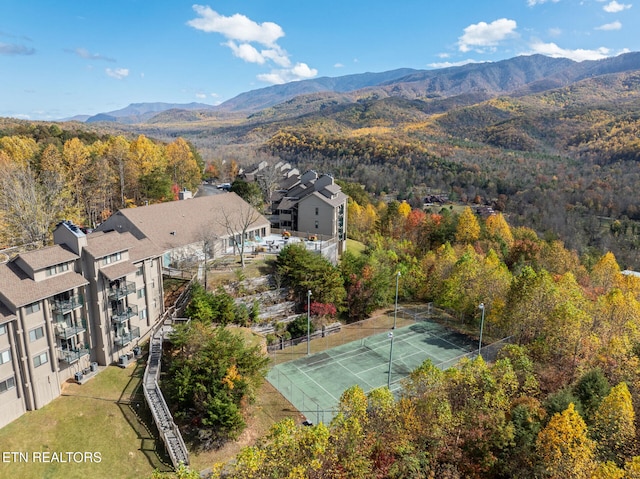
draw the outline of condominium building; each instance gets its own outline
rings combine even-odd
[[[162,274],[162,251],[147,239],[137,239],[132,234],[115,232],[86,234],[70,222],[62,222],[55,229],[53,246],[21,254],[7,263],[0,265],[0,428],[26,412],[40,408],[60,395],[63,383],[74,378],[77,372],[89,369],[92,364],[107,365],[127,355],[149,332],[163,311]]]
[[[338,254],[342,254],[346,250],[347,230],[347,205],[348,197],[335,182],[333,177],[327,174],[319,175],[314,171],[308,171],[301,175],[288,175],[280,182],[280,188],[273,196],[271,221],[274,227],[284,229],[289,229],[311,235],[322,235],[336,238],[338,246]]]

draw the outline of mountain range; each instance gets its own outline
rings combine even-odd
[[[195,121],[210,117],[222,117],[232,115],[248,116],[269,109],[269,115],[293,109],[297,114],[320,109],[332,104],[350,103],[364,99],[378,99],[388,97],[398,97],[410,100],[441,100],[459,97],[458,102],[473,103],[501,95],[523,95],[542,92],[572,84],[578,81],[603,75],[640,69],[640,52],[632,52],[601,60],[577,62],[564,58],[552,58],[541,55],[521,56],[497,62],[468,64],[461,66],[430,70],[398,69],[380,73],[365,73],[334,77],[324,77],[271,86],[246,92],[216,106],[199,103],[182,104],[162,103],[135,103],[122,109],[86,117],[75,117],[70,119],[89,123],[102,122],[114,122],[127,124],[146,123],[161,123],[179,121]]]

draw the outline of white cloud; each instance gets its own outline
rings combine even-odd
[[[622,26],[621,22],[617,21],[614,21],[614,22],[606,24],[600,26],[595,28],[597,30],[609,31],[614,30],[619,30],[623,27]]]
[[[262,50],[261,53],[263,57],[271,60],[278,65],[285,68],[290,66],[291,62],[286,52],[277,46],[271,49]]]
[[[201,99],[206,99],[207,97],[207,95],[203,93],[196,93],[196,98]]]
[[[304,63],[297,63],[293,68],[272,70],[270,73],[258,75],[258,79],[265,82],[275,84],[281,84],[293,81],[308,79],[315,77],[318,73],[317,69],[313,69]]]
[[[235,56],[247,62],[253,63],[264,64],[265,60],[264,56],[254,47],[248,43],[244,43],[239,45],[232,41],[228,41],[225,45],[229,47],[232,51]]]
[[[245,16],[240,14],[235,14],[229,17],[221,15],[207,6],[193,5],[193,9],[200,17],[186,23],[194,28],[202,31],[219,33],[229,39],[244,42],[256,42],[265,45],[274,45],[277,40],[284,36],[284,32],[280,26],[272,22],[256,23]]]
[[[531,7],[537,5],[547,3],[545,2],[550,1],[554,3],[556,3],[560,0],[527,0],[527,5]]]
[[[533,53],[537,53],[556,58],[568,58],[579,62],[587,60],[598,60],[610,56],[610,49],[603,47],[594,50],[576,49],[574,50],[564,49],[553,43],[533,42],[531,46]]]
[[[619,3],[615,0],[614,0],[607,4],[608,5],[603,6],[603,10],[606,12],[611,13],[617,13],[627,9],[629,9],[633,6],[630,4],[621,4]]]
[[[344,66],[344,64],[340,63],[335,63],[334,66],[334,68],[343,68]]]
[[[120,80],[127,77],[129,74],[129,69],[125,68],[119,68],[115,69],[107,68],[105,71],[107,75],[113,78]]]
[[[431,68],[437,69],[461,66],[472,63],[477,63],[477,61],[469,59],[465,60],[464,60],[457,62],[437,62],[428,64],[427,66]]]
[[[482,22],[470,25],[464,29],[464,34],[458,40],[459,51],[466,52],[473,50],[481,51],[486,48],[492,48],[498,45],[502,41],[508,38],[516,35],[515,30],[517,26],[516,21],[504,18],[501,18],[490,23]]]
[[[305,63],[298,63],[291,69],[291,73],[300,79],[311,78],[317,75],[318,71],[315,69],[311,68]]]
[[[258,23],[241,14],[235,14],[231,16],[224,16],[213,10],[208,6],[194,5],[193,8],[199,17],[186,23],[190,26],[200,31],[218,33],[224,36],[228,40],[223,44],[230,48],[234,56],[247,62],[262,65],[270,64],[276,67],[269,73],[258,75],[258,79],[271,83],[279,83],[313,77],[317,75],[317,70],[310,68],[304,63],[298,63],[292,67],[289,53],[278,45],[277,40],[285,36],[283,29],[278,25],[272,22]]]

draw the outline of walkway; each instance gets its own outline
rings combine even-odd
[[[158,379],[161,368],[162,344],[164,335],[172,331],[173,327],[161,323],[160,327],[155,331],[150,340],[149,356],[144,376],[143,386],[145,398],[150,409],[162,440],[175,468],[181,463],[188,465],[189,461],[188,452],[179,430],[174,421],[158,384]]]

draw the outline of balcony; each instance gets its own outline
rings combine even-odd
[[[125,333],[121,334],[115,338],[114,342],[117,347],[123,347],[130,343],[134,340],[140,337],[140,327],[132,327],[130,331]]]
[[[125,297],[135,292],[136,290],[136,286],[134,282],[121,282],[119,287],[113,286],[109,288],[108,292],[108,296],[109,300],[116,301]]]
[[[52,309],[55,313],[64,314],[81,307],[84,305],[83,296],[81,295],[74,295],[67,299],[54,299],[52,303]]]
[[[113,323],[122,323],[137,315],[138,313],[138,308],[136,305],[127,306],[123,311],[119,311],[112,314],[111,319]]]
[[[61,321],[54,323],[55,333],[57,337],[65,340],[85,331],[86,331],[86,322],[83,318],[80,322],[75,323],[68,323]]]
[[[85,356],[89,355],[89,348],[80,348],[69,350],[58,348],[58,357],[59,361],[68,364],[72,364],[76,362],[81,358]]]

